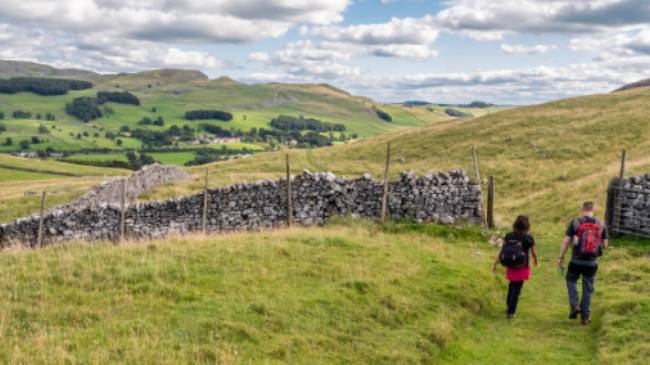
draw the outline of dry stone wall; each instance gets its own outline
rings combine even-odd
[[[449,224],[460,222],[480,224],[482,215],[482,199],[480,187],[468,178],[463,170],[452,170],[448,172],[430,173],[424,176],[417,176],[413,173],[402,173],[399,180],[389,183],[388,213],[393,220],[408,219],[423,222],[438,222]],[[313,173],[306,171],[300,175],[292,178],[292,194],[294,205],[294,222],[305,226],[322,223],[334,215],[350,215],[356,217],[379,217],[383,190],[383,182],[374,180],[367,174],[357,179],[340,178],[331,173]],[[270,181],[266,180],[250,184],[239,184],[227,188],[208,190],[208,212],[207,229],[211,232],[220,232],[272,228],[285,226],[287,218],[287,180]],[[126,237],[132,239],[144,239],[160,237],[174,233],[182,233],[200,230],[202,226],[203,194],[194,195],[164,201],[133,204],[127,208],[125,221]],[[44,218],[44,230],[43,243],[48,244],[70,240],[94,241],[99,240],[116,240],[119,236],[121,213],[119,205],[102,203],[68,207],[51,211]],[[34,247],[40,219],[36,215],[5,225],[0,225],[0,247],[7,247],[19,245]]]
[[[155,164],[145,166],[126,179],[126,192],[125,197],[127,203],[132,204],[136,202],[138,196],[151,189],[162,184],[180,181],[188,178],[191,176],[181,168],[174,166]],[[54,208],[54,210],[62,210],[79,209],[91,205],[98,205],[104,203],[115,203],[120,202],[123,188],[123,178],[118,177],[105,181],[94,187],[78,199],[65,205]]]
[[[606,215],[608,226],[616,231],[623,233],[639,234],[646,236],[650,236],[650,173],[640,176],[633,176],[624,179],[620,194],[616,193],[620,182],[619,178],[612,179],[609,186],[607,214]]]

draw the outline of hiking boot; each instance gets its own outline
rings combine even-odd
[[[582,317],[581,320],[581,324],[585,326],[590,325],[591,323],[591,321],[589,317]]]
[[[508,313],[507,315],[507,319],[510,320],[514,319],[515,318],[515,314],[513,313]]]
[[[580,311],[579,307],[576,305],[571,305],[570,309],[570,313],[569,318],[572,319],[576,319]]]

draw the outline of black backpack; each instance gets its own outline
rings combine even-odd
[[[524,251],[522,241],[518,239],[511,238],[505,242],[502,248],[499,258],[502,265],[509,268],[520,268],[525,266],[527,257]]]

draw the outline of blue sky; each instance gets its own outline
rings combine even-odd
[[[650,1],[644,0],[383,0],[186,0],[180,1],[112,0],[22,0],[0,3],[0,58],[35,61],[62,67],[78,67],[103,72],[127,72],[166,67],[200,69],[211,77],[226,75],[248,83],[269,82],[326,83],[382,101],[425,100],[435,102],[465,102],[476,100],[513,104],[529,104],[578,95],[607,92],[625,83],[649,77],[646,70],[650,60]]]

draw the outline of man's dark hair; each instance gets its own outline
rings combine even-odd
[[[522,234],[528,233],[530,229],[530,225],[528,216],[524,215],[519,215],[516,219],[513,225],[513,230],[518,233],[524,233]]]
[[[591,201],[587,201],[582,204],[582,211],[589,212],[593,211],[594,209],[594,203]]]

